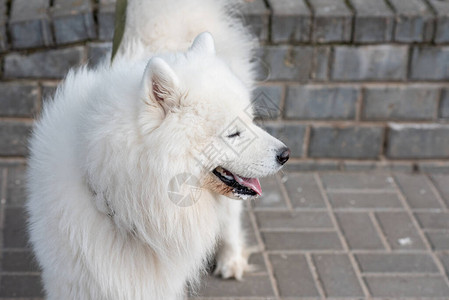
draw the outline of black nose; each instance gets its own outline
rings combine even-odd
[[[281,148],[277,155],[277,160],[281,165],[285,164],[288,160],[289,159],[290,151],[287,147]]]

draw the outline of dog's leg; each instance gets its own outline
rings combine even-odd
[[[241,214],[243,201],[233,200],[223,197],[222,202],[223,209],[221,213],[221,239],[216,257],[216,268],[213,275],[220,275],[224,278],[229,278],[233,277],[240,281],[245,270],[248,270],[248,256],[245,247],[244,235],[241,223]]]

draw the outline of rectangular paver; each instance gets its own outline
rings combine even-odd
[[[328,174],[321,174],[320,176],[326,189],[329,190],[347,189],[362,190],[394,190],[393,178],[389,175],[385,174],[348,173],[330,173]]]
[[[269,258],[273,267],[273,270],[279,289],[281,297],[318,297],[319,295],[311,272],[308,265],[306,257],[303,255],[287,255],[283,254],[281,255],[270,255]]]
[[[263,232],[262,234],[267,250],[322,250],[329,249],[338,250],[342,248],[340,241],[336,232]]]
[[[313,174],[308,174],[288,173],[286,177],[284,184],[286,188],[291,202],[294,208],[325,208],[326,204],[325,203]]]
[[[256,212],[257,219],[261,230],[266,229],[279,229],[283,228],[287,229],[308,228],[322,228],[333,229],[333,225],[328,213],[326,212]]]
[[[407,201],[412,209],[417,208],[442,208],[438,200],[432,190],[428,178],[424,175],[397,174],[394,177],[398,184]]]
[[[438,273],[439,271],[431,256],[427,254],[408,254],[387,253],[383,254],[358,254],[355,256],[362,272],[365,273]]]
[[[286,208],[287,206],[280,187],[275,176],[269,176],[271,177],[261,178],[260,182],[262,189],[262,196],[254,202],[254,208]]]
[[[365,277],[368,287],[374,297],[395,297],[400,298],[407,297],[411,297],[420,299],[422,297],[447,297],[449,294],[449,288],[442,277],[409,277],[405,276],[385,277],[371,277]]]
[[[394,249],[425,249],[424,245],[412,221],[409,217],[407,213],[403,212],[377,212],[376,215],[382,229],[390,245]]]
[[[430,176],[431,179],[435,185],[438,191],[445,202],[447,207],[449,207],[449,183],[448,185],[449,179],[449,175],[439,174],[435,174]]]
[[[363,293],[355,273],[349,259],[346,255],[329,255],[313,255],[313,260],[316,266],[319,277],[323,285],[327,297],[362,297]]]
[[[362,250],[385,249],[380,238],[368,213],[336,213],[336,216],[341,229],[350,249],[355,250]]]
[[[304,0],[270,0],[269,3],[272,10],[271,25],[272,41],[276,43],[281,42],[287,42],[291,41],[295,42],[305,42],[310,40],[310,33],[312,25],[311,13]]]
[[[375,192],[367,193],[335,193],[330,192],[328,195],[329,200],[332,206],[337,209],[381,209],[398,208],[402,208],[402,205],[396,193],[373,193]]]

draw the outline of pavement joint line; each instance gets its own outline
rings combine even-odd
[[[370,272],[372,273],[367,272],[362,274],[363,277],[415,277],[413,278],[420,277],[439,277],[443,276],[439,273],[422,273],[414,272],[416,273],[406,272],[402,272],[404,273],[398,272],[387,272],[383,273],[379,272]]]
[[[392,182],[399,192],[398,195],[400,200],[405,208],[408,215],[412,222],[415,227],[418,234],[421,238],[425,246],[432,258],[434,262],[439,270],[441,275],[443,275],[443,279],[449,288],[449,279],[447,275],[446,277],[445,269],[443,265],[434,252],[431,245],[428,240],[426,236],[415,217],[414,213],[412,212],[405,196],[399,186],[395,177],[393,176]]]
[[[340,194],[338,193],[351,194],[393,194],[397,192],[393,189],[345,189],[329,188],[331,189],[326,189],[327,193]]]
[[[314,280],[314,283],[317,290],[320,296],[320,297],[324,299],[326,296],[323,286],[317,271],[314,263],[311,256],[311,253],[306,253],[305,255],[308,266]]]
[[[279,186],[285,202],[289,211],[293,210],[293,207],[287,191],[286,188],[283,183],[281,179],[279,174],[276,174],[276,179]],[[283,174],[283,176],[289,176],[284,174]]]
[[[273,267],[270,260],[269,259],[268,254],[265,250],[262,254],[265,262],[268,273],[268,276],[270,280],[274,294],[276,299],[280,299],[280,294],[279,289],[277,285],[277,281],[274,275],[273,268]]]
[[[330,219],[334,226],[341,243],[343,247],[344,252],[348,252],[347,253],[353,269],[355,273],[361,288],[364,294],[365,298],[370,298],[370,292],[366,284],[361,275],[359,267],[355,260],[354,255],[349,251],[350,249],[336,218],[335,213],[332,208],[332,206],[330,202],[322,181],[318,173],[314,172],[314,177],[326,206],[328,208],[329,212]]]
[[[312,232],[329,233],[333,233],[337,231],[333,228],[261,228],[260,231],[263,232]]]
[[[430,175],[426,175],[426,178],[431,190],[436,197],[444,211],[448,211],[448,208],[441,194],[437,188],[434,182],[429,176]]]
[[[442,229],[433,228],[429,229],[423,229],[423,232],[436,233],[445,233],[449,232],[449,229]]]
[[[378,234],[379,238],[380,238],[383,245],[388,252],[391,252],[392,250],[391,246],[389,244],[387,239],[384,234],[382,229],[374,213],[375,212],[369,212],[368,214],[370,218],[371,222],[375,229]]]

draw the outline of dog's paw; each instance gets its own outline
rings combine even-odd
[[[238,254],[232,255],[220,255],[217,259],[216,267],[214,271],[214,276],[220,276],[226,279],[230,278],[234,278],[238,280],[241,280],[245,271],[249,271],[253,268],[248,264],[248,259],[244,255]]]

